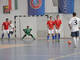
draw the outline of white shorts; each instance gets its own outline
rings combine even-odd
[[[49,34],[54,34],[54,29],[50,30],[49,28],[48,31]]]
[[[60,29],[55,29],[55,31],[56,33],[60,33]]]
[[[8,35],[9,31],[10,30],[3,30],[3,33],[7,33]]]
[[[14,32],[14,30],[12,29],[8,30]]]

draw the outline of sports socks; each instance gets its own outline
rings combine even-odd
[[[55,36],[52,36],[53,41],[55,38]]]
[[[48,34],[47,39],[48,41],[50,36]]]
[[[56,34],[55,35],[55,40],[58,40],[56,39],[60,40],[60,33]]]
[[[58,33],[58,40],[60,40],[60,33]]]
[[[8,38],[10,39],[10,34],[8,34]]]
[[[79,37],[75,38],[77,39],[77,44],[78,46],[79,38]]]
[[[77,43],[76,37],[73,37],[74,44],[76,47]]]
[[[4,36],[4,33],[2,33],[2,40]]]
[[[57,34],[55,34],[55,41],[57,38]]]

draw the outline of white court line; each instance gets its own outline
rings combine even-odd
[[[73,55],[80,55],[80,52],[76,52],[76,53],[69,54],[67,55],[54,58],[50,58],[49,60],[54,60],[58,59],[65,58],[69,57]]]

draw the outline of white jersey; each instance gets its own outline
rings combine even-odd
[[[14,25],[12,24],[10,24],[10,26],[9,30],[12,31],[13,31]]]
[[[72,32],[79,31],[80,19],[78,17],[74,17],[70,19],[69,23],[71,27],[71,30]]]

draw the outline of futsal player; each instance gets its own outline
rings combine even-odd
[[[27,35],[32,37],[34,41],[35,39],[35,38],[31,33],[32,29],[31,28],[30,29],[28,25],[27,28],[23,29],[24,33],[25,33],[23,37],[22,36],[22,41]]]
[[[47,21],[48,32],[47,39],[48,41],[50,37],[50,33],[52,36],[53,41],[55,39],[54,32],[54,21],[52,20],[52,16],[50,16],[50,20]]]
[[[9,33],[11,35],[13,35],[14,31],[14,24],[13,26],[12,21],[10,21]]]
[[[55,29],[56,27],[55,32],[56,30],[55,36],[55,40],[61,41],[60,40],[60,29],[62,22],[60,18],[59,19],[59,15],[56,16],[55,25]]]
[[[77,47],[77,45],[79,41],[79,30],[80,26],[79,28],[80,22],[80,20],[77,16],[76,18],[76,13],[74,11],[73,16],[70,20],[69,23],[69,27],[71,31],[71,35],[73,39],[74,43],[75,46],[73,47]]]
[[[9,40],[10,38],[9,30],[10,22],[9,23],[8,18],[6,18],[6,21],[2,23],[2,32],[3,30],[1,39],[3,39],[4,35],[4,33],[7,33],[8,37]]]

